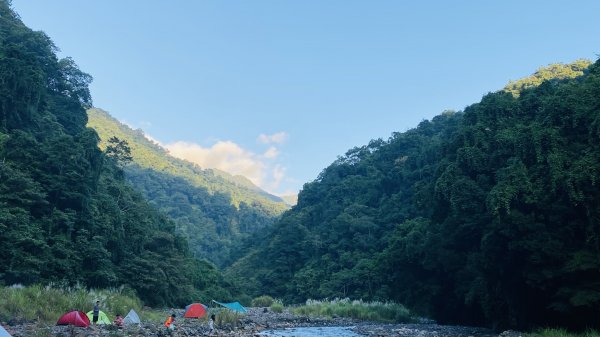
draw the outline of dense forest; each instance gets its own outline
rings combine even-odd
[[[324,170],[315,181],[305,184],[296,205],[272,228],[259,233],[255,239],[258,244],[226,272],[232,278],[247,278],[246,291],[251,294],[269,294],[294,304],[310,298],[344,297],[398,301],[441,322],[484,325],[496,328],[526,328],[555,324],[577,328],[600,325],[596,315],[600,310],[600,166],[600,63],[578,61],[569,65],[554,65],[541,69],[530,77],[510,84],[503,90],[485,95],[481,101],[458,112],[447,111],[409,131],[394,134],[387,140],[373,140],[368,145],[352,149]]]
[[[43,32],[35,32],[25,26],[6,0],[0,3],[0,243],[0,284],[9,285],[16,284],[53,283],[63,285],[77,284],[99,288],[123,286],[134,290],[149,305],[183,305],[194,299],[231,298],[227,285],[214,265],[193,258],[189,251],[187,241],[176,229],[175,223],[156,210],[124,180],[122,168],[124,157],[123,148],[117,147],[103,153],[98,147],[99,138],[94,130],[86,127],[87,119],[86,110],[92,103],[88,86],[93,78],[80,70],[71,58],[57,59],[57,48]]]
[[[108,118],[101,110],[94,110],[88,86],[92,79],[69,58],[57,59],[57,49],[47,35],[27,29],[6,0],[0,0],[0,262],[0,285],[25,284],[83,285],[96,288],[123,287],[134,290],[149,306],[184,305],[194,300],[237,299],[266,294],[294,304],[313,298],[347,297],[356,299],[397,301],[440,322],[523,329],[549,325],[577,328],[600,327],[600,188],[596,185],[600,179],[600,62],[579,61],[568,65],[559,64],[539,69],[534,75],[512,83],[459,112],[447,111],[411,130],[352,149],[321,172],[317,179],[304,185],[296,205],[275,220],[286,208],[280,200],[255,188],[248,181],[172,159],[161,148],[145,139],[142,133],[101,122],[87,128],[88,116]],[[213,264],[195,257],[206,257],[223,267],[232,263],[224,277]],[[101,142],[99,135],[108,130],[114,131]]]
[[[146,138],[142,130],[134,130],[119,122],[104,111],[94,108],[88,110],[89,121],[88,125],[97,131],[101,139],[101,147],[105,148],[121,142],[129,148],[131,162],[124,166],[126,178],[137,189],[141,191],[147,200],[175,221],[178,230],[186,236],[194,256],[206,259],[221,267],[228,265],[239,256],[238,248],[240,241],[247,239],[250,235],[260,229],[271,226],[288,207],[281,199],[262,190],[243,177],[234,177],[224,172],[212,169],[203,169],[189,162],[172,157],[165,149]]]

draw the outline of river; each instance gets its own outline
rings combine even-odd
[[[351,327],[299,327],[297,328],[293,328],[263,331],[260,335],[266,337],[364,337],[356,333],[351,330]]]

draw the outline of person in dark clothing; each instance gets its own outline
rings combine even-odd
[[[92,317],[93,324],[97,324],[97,323],[99,316],[99,306],[100,302],[98,301],[96,301],[96,302],[93,309],[93,319]]]

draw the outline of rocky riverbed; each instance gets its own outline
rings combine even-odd
[[[505,332],[499,335],[490,330],[472,327],[439,325],[432,322],[427,322],[416,324],[388,324],[360,321],[344,318],[325,319],[294,315],[286,311],[282,313],[275,313],[265,308],[249,308],[249,313],[236,324],[229,324],[217,327],[216,336],[251,337],[268,336],[268,331],[282,329],[304,327],[348,327],[357,334],[370,337],[520,337],[521,333],[513,332]],[[80,328],[65,326],[50,326],[39,323],[20,323],[10,322],[5,327],[13,337],[114,337],[122,336],[135,337],[141,336],[156,337],[169,336],[166,329],[161,323],[149,322],[144,322],[140,325],[133,325],[122,328],[111,326],[98,326],[94,328]],[[205,320],[186,319],[177,321],[177,328],[175,336],[184,336],[191,337],[208,336],[208,327]],[[183,312],[175,310],[180,318]]]

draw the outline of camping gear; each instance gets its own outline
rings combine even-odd
[[[85,313],[81,311],[71,311],[61,316],[57,322],[57,325],[73,325],[79,327],[87,327],[90,325],[90,321]]]
[[[3,328],[1,324],[0,327],[0,337],[12,337],[4,328],[4,326]]]
[[[239,302],[223,303],[213,300],[213,302],[214,302],[231,310],[234,311],[246,314],[247,312],[246,308],[242,306]]]
[[[110,319],[108,317],[103,311],[99,311],[97,324],[103,324],[110,325],[111,323]],[[90,311],[86,314],[90,322],[93,323],[93,311]]]
[[[185,312],[183,317],[186,318],[199,318],[203,317],[207,314],[205,306],[199,303],[194,303],[187,306],[186,307]]]
[[[132,309],[131,309],[124,319],[124,321],[123,319],[125,325],[130,324],[141,324],[140,318],[139,317],[137,313]]]

